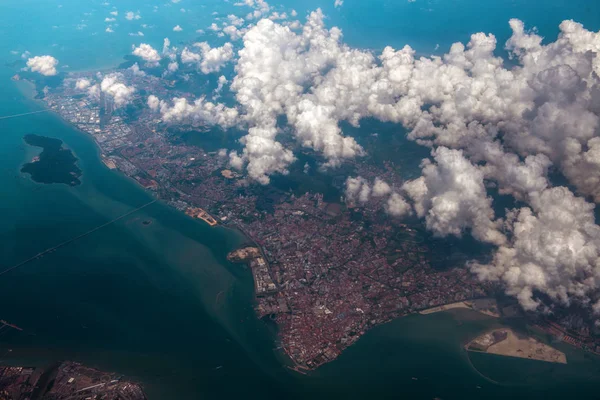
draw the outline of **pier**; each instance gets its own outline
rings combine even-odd
[[[0,276],[12,271],[29,263],[45,255],[93,233],[124,218],[140,210],[149,206],[158,200],[153,200],[120,216],[109,221],[86,232],[80,235],[76,236],[57,245],[47,249],[26,260],[7,269],[1,272],[0,271]]]
[[[49,112],[51,110],[46,109],[44,110],[42,110],[24,113],[11,115],[5,116],[0,116],[0,120],[15,118],[19,117],[24,116],[41,113]]]

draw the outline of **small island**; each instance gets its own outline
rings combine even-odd
[[[28,145],[44,148],[39,156],[34,157],[32,161],[23,165],[21,172],[30,174],[33,181],[46,184],[59,183],[67,184],[71,186],[75,186],[81,183],[79,179],[82,173],[76,164],[78,160],[69,149],[64,148],[62,140],[32,134],[28,134],[23,138]]]

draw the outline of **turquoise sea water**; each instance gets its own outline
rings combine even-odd
[[[479,355],[469,360],[461,345],[482,330],[495,325],[493,320],[467,313],[406,317],[373,330],[335,361],[306,378],[286,370],[275,348],[273,328],[255,319],[252,309],[252,280],[249,271],[226,262],[225,254],[245,240],[234,232],[193,221],[158,202],[141,211],[0,278],[0,317],[26,329],[22,335],[14,332],[0,334],[0,362],[35,364],[70,358],[143,381],[152,399],[245,398],[374,398],[433,399],[573,398],[594,399],[600,387],[598,364],[565,346],[571,364],[563,366]],[[56,244],[94,228],[150,200],[150,196],[129,179],[103,166],[93,141],[52,114],[36,114],[27,117],[0,121],[0,264],[2,270]],[[72,70],[105,68],[118,65],[134,43],[147,42],[159,48],[165,36],[175,43],[197,39],[196,29],[205,28],[216,18],[211,13],[247,12],[225,2],[182,0],[178,3],[124,0],[114,1],[119,13],[113,35],[104,32],[109,9],[101,0],[4,0],[0,6],[0,59],[3,64],[21,57],[10,52],[54,55]],[[468,39],[470,33],[481,30],[496,33],[501,43],[509,36],[507,20],[516,16],[537,27],[542,35],[552,38],[561,19],[575,18],[591,29],[600,29],[600,9],[596,3],[581,1],[414,1],[346,1],[341,9],[333,9],[333,2],[283,1],[281,11],[297,8],[299,15],[320,6],[328,16],[328,24],[341,26],[350,45],[378,49],[389,43],[397,48],[408,42],[420,52],[429,55],[438,43],[442,52],[452,41]],[[82,184],[75,187],[36,184],[18,170],[40,151],[25,144],[22,137],[30,133],[61,139],[79,160]],[[32,91],[28,83],[10,81],[13,70],[0,66],[0,116],[38,110],[42,106],[31,99]],[[142,18],[131,22],[123,18],[125,11],[139,11]],[[475,371],[473,365],[501,384],[493,383]],[[171,27],[180,24],[184,32],[174,33]],[[143,38],[128,35],[141,30]]]

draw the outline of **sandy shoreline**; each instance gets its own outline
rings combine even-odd
[[[473,351],[504,356],[529,359],[546,362],[567,364],[566,354],[530,336],[519,335],[509,328],[501,328],[485,333],[468,343],[464,348],[468,351]]]

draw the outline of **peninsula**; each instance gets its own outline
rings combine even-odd
[[[342,202],[328,199],[319,191],[294,192],[250,182],[246,176],[228,169],[228,159],[218,151],[207,151],[200,147],[187,144],[180,139],[181,133],[204,128],[196,126],[173,126],[162,121],[146,105],[146,99],[136,93],[128,110],[117,107],[111,97],[103,95],[98,99],[83,97],[73,83],[78,79],[95,80],[95,72],[69,73],[63,84],[46,92],[43,98],[49,108],[94,139],[101,151],[102,160],[109,168],[117,170],[133,179],[160,199],[179,210],[215,226],[218,221],[245,234],[256,249],[230,255],[230,260],[249,263],[254,279],[256,299],[255,310],[259,317],[268,317],[277,324],[282,348],[299,370],[311,370],[337,358],[343,350],[357,341],[367,330],[396,318],[441,305],[487,297],[492,287],[481,283],[461,266],[438,269],[432,263],[446,256],[421,241],[415,229],[383,214],[383,199],[374,197],[360,206],[349,207]],[[119,70],[124,82],[148,93],[191,99],[192,95],[166,86],[164,80],[149,74],[141,75],[129,70]],[[400,187],[403,181],[392,162],[381,166],[362,162],[351,164],[354,171],[367,179],[378,177],[395,186]]]
[[[465,347],[468,351],[475,351],[505,356],[531,359],[541,361],[567,364],[566,355],[562,352],[547,345],[532,337],[520,335],[508,328],[504,328],[488,332],[480,336],[468,343]]]

